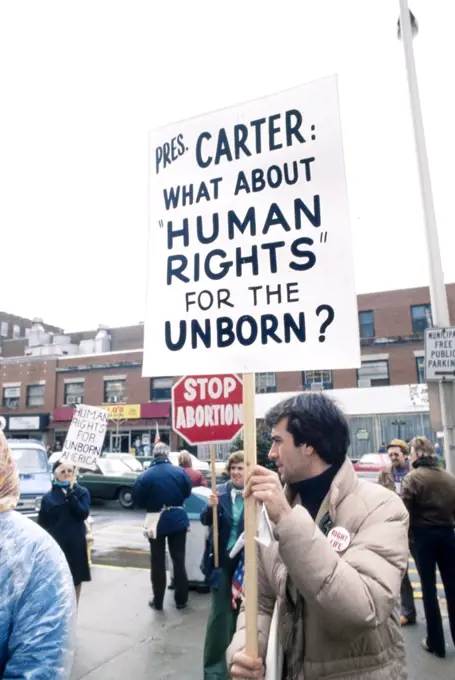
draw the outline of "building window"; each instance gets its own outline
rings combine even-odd
[[[375,338],[374,311],[360,311],[359,314],[359,318],[360,338]]]
[[[27,407],[31,408],[44,406],[45,389],[45,385],[29,385],[27,388],[27,402],[26,400]]]
[[[1,337],[7,338],[9,333],[9,326],[8,322],[2,321],[0,325],[0,333]]]
[[[14,409],[19,407],[20,391],[20,386],[13,387],[3,387],[3,407],[6,408]]]
[[[372,387],[389,385],[389,379],[388,360],[380,360],[378,361],[362,361],[361,367],[357,372],[357,377],[358,387]]]
[[[125,403],[125,391],[126,381],[123,379],[118,379],[116,380],[104,380],[104,403],[110,404],[115,403]]]
[[[256,393],[262,393],[260,394],[268,393],[272,393],[276,392],[276,373],[272,372],[270,373],[257,373],[255,378],[256,384]]]
[[[418,383],[424,383],[425,381],[425,361],[424,357],[417,357],[416,360],[417,377]]]
[[[21,329],[19,325],[14,324],[13,327],[13,338],[15,338],[16,339],[21,337]]]
[[[82,404],[84,397],[84,382],[75,382],[73,383],[66,383],[64,387],[64,404],[69,405]]]
[[[173,381],[173,377],[162,377],[158,378],[152,378],[150,383],[151,391],[151,401],[170,401]]]
[[[410,307],[411,312],[412,330],[414,334],[419,334],[424,333],[425,329],[432,326],[431,307],[428,303],[425,305],[414,305]]]
[[[324,371],[304,371],[302,374],[302,382],[305,389],[321,390],[322,389],[332,389],[332,373],[329,369]]]

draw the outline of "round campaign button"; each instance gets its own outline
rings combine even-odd
[[[330,544],[337,552],[342,552],[346,550],[349,545],[351,540],[349,532],[344,528],[339,526],[331,529],[327,537]]]

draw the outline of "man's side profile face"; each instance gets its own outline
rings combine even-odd
[[[272,439],[272,445],[268,456],[270,460],[275,462],[279,474],[282,482],[287,484],[297,482],[312,476],[309,472],[311,455],[313,449],[305,444],[296,447],[292,434],[287,430],[288,418],[286,417],[279,420],[272,429],[271,435]]]
[[[406,459],[404,454],[399,446],[391,446],[388,450],[388,456],[391,463],[392,467],[405,467],[406,463]]]

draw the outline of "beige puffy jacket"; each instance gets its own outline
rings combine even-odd
[[[408,514],[399,496],[377,484],[358,479],[350,461],[346,460],[337,474],[315,522],[297,499],[287,498],[295,507],[275,528],[276,540],[267,547],[259,547],[258,570],[259,603],[258,622],[260,654],[265,657],[272,614],[276,601],[279,608],[279,634],[288,662],[286,680],[407,680],[405,650],[399,622],[400,583],[407,567],[408,553]],[[328,510],[333,527],[342,527],[349,532],[351,540],[345,552],[336,552],[318,526]],[[237,631],[227,652],[228,668],[235,652],[244,649],[245,617],[242,611],[238,620]]]

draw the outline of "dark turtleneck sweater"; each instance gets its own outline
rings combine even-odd
[[[299,494],[302,506],[304,506],[314,520],[316,517],[320,508],[341,465],[333,465],[322,473],[314,477],[288,485],[293,494]]]

